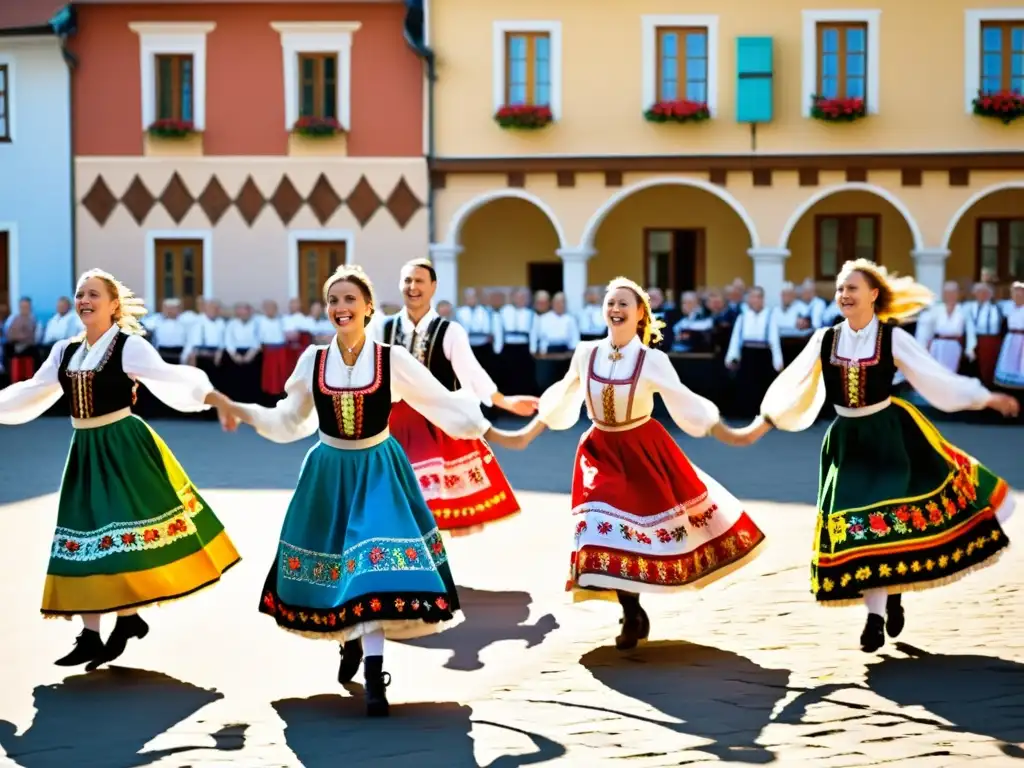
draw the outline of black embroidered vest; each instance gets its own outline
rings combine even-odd
[[[129,335],[119,332],[109,344],[99,365],[93,370],[69,371],[68,367],[73,356],[83,342],[75,341],[68,344],[63,354],[58,371],[58,379],[62,389],[70,404],[72,417],[82,419],[100,417],[132,406],[135,402],[135,381],[124,372],[122,362],[123,350]]]
[[[391,410],[390,351],[386,345],[376,344],[373,351],[375,374],[367,386],[355,389],[335,388],[329,386],[326,381],[326,370],[329,347],[324,347],[317,350],[313,375],[312,391],[319,422],[319,429],[328,436],[342,440],[358,440],[372,437],[387,429]]]
[[[421,336],[414,337],[411,353],[418,360],[425,365],[438,381],[451,391],[457,391],[460,386],[451,363],[445,355],[443,349],[443,341],[448,329],[449,321],[440,317],[435,317],[428,326],[426,333]],[[385,321],[384,336],[386,343],[408,347],[401,326],[399,318],[393,317]]]
[[[892,350],[892,336],[895,325],[879,322],[874,351],[871,357],[858,360],[843,358],[838,355],[838,344],[843,328],[838,325],[825,330],[821,348],[821,360],[827,400],[830,404],[851,408],[862,408],[882,402],[889,397],[896,368]]]

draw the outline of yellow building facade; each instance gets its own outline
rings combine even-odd
[[[580,304],[585,287],[622,274],[673,291],[724,285],[736,278],[765,287],[770,302],[778,302],[782,282],[816,278],[826,296],[839,264],[862,255],[938,289],[947,278],[970,283],[987,267],[1004,283],[1024,278],[1024,124],[975,113],[975,99],[1001,91],[1024,91],[1024,6],[990,0],[980,9],[950,0],[934,0],[924,14],[916,5],[892,0],[865,3],[725,0],[687,4],[688,15],[672,0],[599,4],[562,0],[431,0],[428,11],[428,38],[437,58],[430,168],[435,197],[432,251],[444,299],[469,286],[516,285],[565,290],[571,306]],[[645,113],[659,103],[709,118],[682,122],[649,120]],[[495,117],[517,110],[548,124],[538,128],[504,127]],[[857,119],[825,120],[837,105]]]

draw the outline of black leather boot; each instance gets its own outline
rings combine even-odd
[[[894,638],[899,637],[905,626],[905,615],[901,600],[901,594],[892,594],[887,597],[885,629],[890,638]]]
[[[346,642],[340,646],[340,660],[338,672],[338,682],[343,685],[352,681],[363,659],[363,651],[362,644],[360,639],[350,641]]]
[[[383,656],[367,656],[364,665],[366,713],[368,717],[389,717],[389,703],[386,696],[386,687],[390,685],[391,681],[390,675],[382,670]]]
[[[142,639],[148,634],[149,626],[138,614],[123,616],[118,616],[115,627],[104,645],[103,652],[86,666],[86,671],[91,671],[104,664],[114,660],[123,654],[129,639],[134,638]]]
[[[68,654],[56,661],[55,665],[66,667],[77,666],[91,661],[98,657],[104,650],[104,644],[98,632],[84,628],[76,639],[74,647]]]
[[[884,626],[885,622],[882,616],[875,614],[868,614],[866,623],[860,639],[862,651],[870,653],[878,650],[885,644],[885,639]]]
[[[640,640],[647,640],[650,630],[650,622],[646,613],[640,605],[639,596],[635,594],[620,591],[616,594],[623,609],[623,617],[620,622],[623,627],[615,642],[617,650],[629,650],[635,648]]]

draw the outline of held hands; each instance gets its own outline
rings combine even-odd
[[[206,398],[205,402],[210,405],[216,408],[219,420],[223,429],[228,432],[232,432],[236,431],[239,421],[242,420],[240,412],[235,403],[218,391],[214,391]]]
[[[1020,403],[1013,397],[1009,395],[1001,393],[993,393],[990,397],[986,404],[988,408],[995,410],[1005,417],[1010,418],[1014,418],[1018,416],[1020,412]]]
[[[721,422],[717,423],[711,430],[711,435],[725,444],[737,447],[746,447],[752,445],[772,428],[764,418],[759,416],[749,426],[739,429],[734,429]]]
[[[498,429],[491,427],[484,436],[487,441],[512,450],[524,450],[534,438],[540,434],[547,426],[538,418],[533,420],[530,424],[518,430],[512,431]]]
[[[505,410],[520,416],[526,417],[534,415],[537,411],[539,404],[539,398],[525,395],[507,397],[498,392],[494,397],[492,401],[494,405]]]

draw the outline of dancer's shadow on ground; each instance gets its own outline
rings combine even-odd
[[[22,768],[65,768],[69,766],[101,766],[105,768],[133,768],[151,764],[167,755],[210,748],[202,745],[177,747],[137,754],[147,743],[200,709],[222,698],[219,692],[203,689],[156,672],[116,667],[72,677],[59,684],[37,687],[34,692],[36,714],[31,726],[22,735],[16,735],[16,724],[0,720],[0,743],[9,757]],[[226,727],[214,735],[217,751],[234,751],[243,749],[246,725]]]
[[[336,768],[341,758],[346,765],[371,765],[377,768],[433,763],[443,764],[448,768],[476,768],[478,764],[474,756],[470,707],[451,702],[392,704],[390,718],[372,719],[365,716],[363,697],[359,694],[354,696],[321,695],[304,699],[290,699],[274,702],[273,706],[286,725],[285,740],[305,768]],[[503,756],[489,764],[488,768],[514,768],[547,762],[565,756],[566,748],[542,736],[506,726],[478,721],[483,725],[517,732],[529,738],[537,749],[533,753],[520,756]]]
[[[1024,749],[1020,745],[1024,740],[1024,664],[988,656],[932,654],[905,643],[895,643],[896,650],[907,655],[903,657],[887,657],[868,667],[865,687],[882,697],[903,707],[919,706],[950,724],[925,716],[889,712],[885,713],[906,722],[920,724],[955,733],[969,733],[987,736],[996,741],[1007,756],[1024,760]],[[779,717],[779,722],[800,723],[809,706],[827,700],[835,692],[860,686],[830,685],[809,690],[786,706]],[[871,710],[869,706],[853,704],[844,700],[842,704],[853,709]]]
[[[712,741],[712,744],[695,748],[726,761],[760,764],[772,763],[776,758],[771,751],[755,743],[764,727],[768,724],[775,706],[788,692],[789,671],[763,668],[747,658],[716,648],[679,642],[651,642],[625,655],[609,645],[582,656],[581,663],[602,684],[630,698],[644,702],[670,717],[683,721],[679,726],[657,721],[659,726]],[[602,708],[574,705],[597,710]]]
[[[400,641],[405,644],[432,649],[448,649],[453,653],[444,666],[449,669],[463,671],[474,671],[482,669],[484,665],[480,658],[482,651],[493,643],[505,640],[524,640],[528,649],[541,644],[549,633],[560,627],[552,614],[543,615],[532,625],[524,624],[529,617],[530,595],[525,592],[501,592],[459,587],[458,592],[465,620],[462,624],[446,632],[412,640]]]

